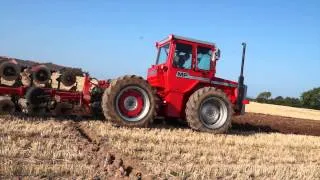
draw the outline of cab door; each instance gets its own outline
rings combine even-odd
[[[152,67],[148,69],[148,75],[147,79],[150,84],[154,87],[158,88],[163,89],[166,87],[166,82],[168,75],[169,63],[170,65],[169,60],[171,59],[172,53],[172,44],[169,40],[169,42],[163,44],[158,47],[158,52],[156,61],[155,65],[152,65]]]
[[[214,50],[212,47],[204,45],[197,45],[195,49],[196,50],[195,55],[196,53],[194,68],[195,73],[197,77],[200,77],[206,81],[209,81],[210,84],[210,82],[215,73],[215,67],[214,56],[213,54]]]

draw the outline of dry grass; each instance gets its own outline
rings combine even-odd
[[[320,179],[320,138],[316,137],[299,135],[286,135],[275,133],[270,134],[260,133],[245,133],[222,135],[217,135],[195,132],[189,129],[138,129],[116,128],[107,123],[95,122],[84,122],[85,125],[102,137],[105,137],[110,145],[125,156],[135,158],[137,162],[143,165],[150,174],[165,178],[173,178],[177,177],[181,178],[198,179],[249,179],[253,178],[262,179]]]
[[[134,162],[133,167],[142,167],[144,175],[151,175],[155,177],[174,179],[236,179],[320,179],[320,137],[297,135],[286,135],[275,133],[239,132],[234,131],[230,134],[222,135],[216,135],[205,133],[195,132],[189,129],[169,128],[135,129],[117,128],[108,123],[99,121],[84,121],[78,123],[100,139],[104,139],[100,143],[105,143],[113,152],[117,152],[124,159],[130,159]],[[1,118],[0,123],[0,178],[10,178],[18,176],[25,176],[33,178],[47,177],[60,177],[68,179],[73,177],[92,178],[97,172],[96,161],[98,157],[87,147],[91,144],[73,128],[74,122],[50,120],[42,121],[32,121],[28,120]]]
[[[318,110],[307,109],[290,107],[286,106],[274,105],[268,104],[264,104],[253,102],[249,102],[251,103],[246,106],[246,111],[249,112],[266,114],[282,116],[289,117],[305,119],[316,120],[320,120],[320,111]]]
[[[94,165],[90,163],[91,156],[85,153],[85,142],[72,128],[69,121],[59,122],[52,120],[42,122],[40,121],[36,121],[4,119],[0,119],[0,164],[0,180],[1,176],[5,178],[18,176],[45,177],[58,177],[81,176],[86,177],[94,174]]]

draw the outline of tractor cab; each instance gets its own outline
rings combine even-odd
[[[183,91],[187,90],[190,85],[188,79],[198,80],[208,82],[214,77],[215,73],[216,62],[220,56],[220,51],[214,43],[192,39],[174,35],[170,35],[169,37],[161,41],[156,43],[156,45],[158,52],[155,64],[148,71],[148,81],[152,86],[160,88],[173,89],[184,93]]]

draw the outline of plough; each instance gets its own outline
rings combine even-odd
[[[73,110],[79,110],[86,115],[95,114],[91,111],[100,111],[96,106],[91,108],[91,104],[95,104],[94,100],[98,100],[97,95],[101,98],[102,94],[96,94],[100,91],[101,92],[108,87],[108,81],[98,81],[95,79],[90,77],[88,73],[83,74],[82,90],[77,91],[78,82],[76,82],[76,74],[72,72],[72,69],[66,70],[56,78],[57,85],[54,89],[52,82],[52,73],[58,73],[53,71],[44,65],[39,65],[32,67],[21,67],[13,60],[6,61],[2,61],[0,65],[0,97],[0,113],[3,114],[17,112],[23,112],[29,114],[53,113],[55,115],[64,115],[76,113],[80,113]],[[23,76],[28,76],[26,78],[30,80],[27,86],[22,81]],[[71,87],[69,90],[61,89],[61,84],[67,87]],[[12,85],[7,85],[2,82],[13,82]]]

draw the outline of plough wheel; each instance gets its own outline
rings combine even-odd
[[[46,108],[42,106],[32,105],[28,105],[27,108],[27,113],[30,115],[38,116],[42,116],[45,115],[46,111]]]
[[[21,69],[19,65],[9,61],[7,61],[0,64],[0,78],[1,76],[4,80],[11,81],[15,80],[19,77]]]
[[[61,83],[65,86],[71,86],[76,83],[76,74],[73,70],[69,69],[68,69],[64,71],[61,76]]]
[[[69,115],[71,113],[72,109],[72,105],[70,103],[62,102],[63,103],[58,103],[53,111],[54,115],[59,116]]]
[[[15,105],[10,99],[6,99],[2,98],[0,100],[0,114],[13,114],[15,111]]]
[[[43,89],[35,87],[32,87],[28,89],[25,96],[27,101],[27,104],[30,105],[37,106],[47,101],[47,97],[48,97],[46,93],[45,93]]]
[[[49,68],[47,66],[43,65],[39,65],[37,66],[32,68],[33,74],[32,73],[33,79],[34,81],[39,84],[44,84],[48,83],[51,78],[51,72]]]

